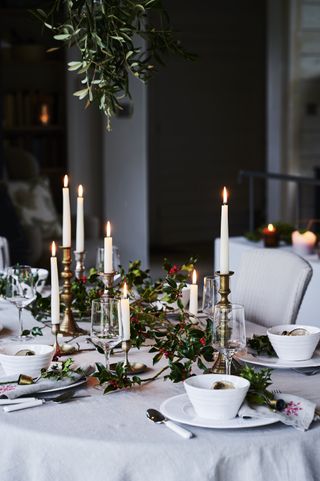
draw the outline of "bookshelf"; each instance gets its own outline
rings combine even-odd
[[[0,11],[0,58],[1,80],[0,90],[1,100],[1,125],[3,145],[18,146],[32,153],[36,158],[39,164],[41,174],[49,177],[54,198],[57,208],[61,209],[61,202],[60,181],[65,172],[67,163],[66,156],[65,63],[65,53],[63,49],[48,54],[46,50],[54,45],[50,33],[43,28],[40,22],[31,15],[27,8],[8,8],[2,7]]]

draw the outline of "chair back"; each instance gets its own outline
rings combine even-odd
[[[9,249],[8,242],[6,238],[4,237],[0,237],[0,270],[4,270],[8,267],[10,266],[10,262]]]
[[[235,291],[232,296],[232,301],[244,305],[246,320],[268,327],[275,325],[295,323],[302,301],[313,272],[310,264],[302,258],[295,254],[279,249],[275,250],[263,249],[255,249],[244,253],[241,257],[240,267],[237,276]]]

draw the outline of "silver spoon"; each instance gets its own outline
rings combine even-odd
[[[186,439],[189,439],[193,437],[193,433],[177,425],[163,416],[160,412],[154,409],[148,409],[147,412],[147,417],[151,420],[156,423],[165,424],[167,427],[181,436]]]

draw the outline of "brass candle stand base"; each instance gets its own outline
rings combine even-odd
[[[65,336],[71,336],[84,334],[87,332],[80,328],[75,321],[73,315],[71,307],[72,301],[71,285],[72,273],[70,268],[71,266],[71,247],[66,247],[62,246],[61,248],[63,251],[63,256],[62,263],[64,267],[63,271],[61,272],[61,276],[63,280],[63,293],[61,294],[61,298],[65,306],[64,314],[63,315],[63,319],[60,325],[60,333]]]
[[[55,336],[54,349],[54,354],[52,359],[55,361],[56,360],[61,356],[61,350],[60,346],[58,342],[58,338],[57,338],[59,331],[59,324],[52,324],[51,333]]]
[[[131,349],[131,341],[129,340],[125,340],[127,341],[122,341],[122,348],[124,352],[125,356],[125,359],[123,364],[126,369],[127,374],[132,375],[139,374],[147,371],[148,367],[144,364],[139,362],[130,363],[128,357],[129,350]],[[110,367],[111,371],[117,365],[113,363]]]
[[[85,251],[78,252],[80,251],[74,251],[75,261],[76,261],[75,276],[78,280],[83,280],[85,276],[85,270],[84,261],[86,253],[85,254]]]
[[[228,271],[230,272],[226,274],[222,274],[218,270],[215,275],[219,276],[220,282],[219,295],[220,293],[220,301],[216,304],[221,307],[225,307],[227,313],[228,307],[232,305],[228,298],[231,292],[230,287],[230,277],[235,273],[232,271]],[[225,374],[225,361],[223,356],[221,353],[217,353],[216,358],[212,367],[211,372],[215,374]],[[222,322],[222,328],[226,330],[226,322]]]

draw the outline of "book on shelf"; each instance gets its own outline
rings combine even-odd
[[[4,94],[3,125],[4,129],[10,129],[18,127],[27,127],[56,125],[59,119],[58,113],[60,108],[59,103],[59,96],[55,93],[42,93],[38,91],[17,91]]]

